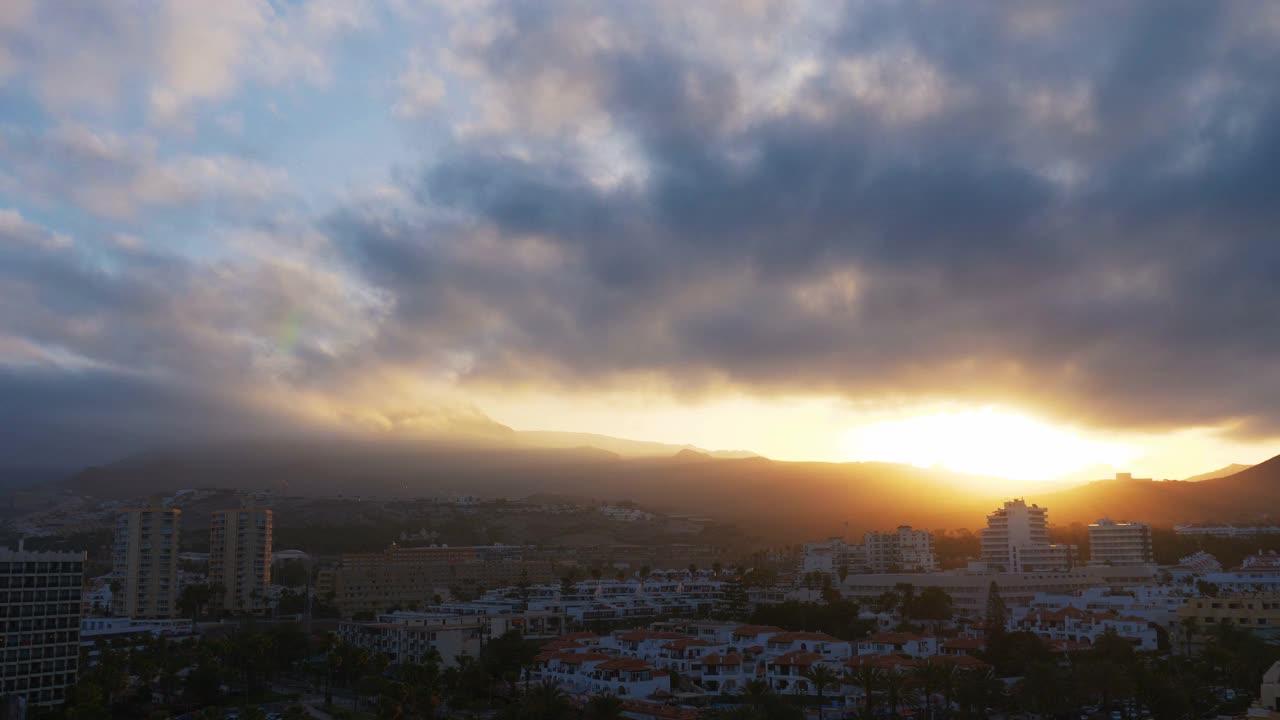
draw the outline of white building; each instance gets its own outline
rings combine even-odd
[[[1075,566],[1075,546],[1050,544],[1048,537],[1047,509],[1034,505],[1027,505],[1023,499],[1005,502],[1003,507],[988,516],[988,527],[983,530],[981,536],[982,559],[989,567],[1015,573],[1028,572],[1058,572],[1067,570]]]
[[[803,550],[801,568],[803,574],[816,572],[831,576],[838,576],[842,571],[853,572],[863,569],[867,566],[866,546],[847,543],[843,537],[832,537],[823,542],[805,544]]]
[[[1238,527],[1230,525],[1207,526],[1183,524],[1174,526],[1175,534],[1182,536],[1244,537],[1265,534],[1275,534],[1280,533],[1280,526],[1254,526]]]
[[[1245,558],[1241,565],[1228,571],[1212,572],[1205,575],[1204,580],[1217,586],[1222,593],[1280,593],[1280,556],[1271,551],[1266,553],[1252,555]]]
[[[379,616],[377,623],[344,622],[338,624],[338,636],[344,643],[385,655],[394,663],[419,663],[431,651],[438,653],[445,667],[456,667],[461,656],[479,657],[482,642],[488,631],[487,624],[481,619],[466,616],[431,613],[396,612]]]
[[[653,667],[649,662],[638,658],[609,656],[603,653],[551,651],[542,653],[535,658],[534,679],[555,682],[568,693],[581,696],[611,694],[621,698],[646,698],[659,693],[671,693],[670,673]]]
[[[1118,523],[1107,518],[1101,518],[1089,526],[1090,550],[1090,560],[1091,564],[1136,565],[1153,562],[1150,525],[1134,522],[1124,522]]]
[[[873,572],[914,571],[928,572],[937,569],[931,534],[925,530],[913,530],[911,526],[903,525],[892,531],[882,532],[874,531],[865,533],[864,540],[866,563]]]
[[[1011,621],[1010,630],[1030,632],[1047,640],[1064,643],[1084,643],[1093,644],[1099,637],[1112,630],[1120,637],[1131,642],[1136,650],[1149,651],[1158,649],[1158,637],[1155,628],[1144,618],[1133,616],[1119,616],[1106,613],[1094,613],[1072,607],[1068,607],[1061,610],[1035,610]]]

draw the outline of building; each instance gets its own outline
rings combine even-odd
[[[1134,522],[1116,522],[1103,517],[1089,526],[1090,554],[1090,564],[1135,565],[1154,562],[1153,558],[1150,525]]]
[[[76,683],[79,658],[81,595],[85,554],[72,552],[32,552],[23,550],[20,544],[18,551],[0,547],[0,618],[9,618],[0,622],[0,699],[18,698],[29,706],[45,706],[61,704],[68,688]]]
[[[866,563],[873,572],[886,572],[909,571],[929,572],[938,569],[931,534],[925,530],[915,530],[905,525],[888,532],[867,532],[864,537]]]
[[[1030,572],[1059,572],[1071,569],[1075,564],[1075,546],[1050,544],[1048,537],[1047,508],[1026,504],[1023,499],[1008,501],[988,517],[988,527],[981,532],[982,559],[992,569],[1015,573]]]
[[[273,516],[271,509],[245,508],[237,510],[214,511],[211,519],[209,573],[210,582],[220,591],[219,604],[224,609],[239,612],[261,612],[265,607],[271,580]]]
[[[120,516],[116,524],[113,548],[113,574],[121,584],[120,596],[113,599],[113,612],[122,616],[136,618],[173,617],[177,612],[179,562],[177,556],[179,543],[181,510],[162,507],[157,501],[151,507],[129,510]]]
[[[894,591],[902,584],[912,585],[917,593],[928,587],[937,587],[948,593],[957,612],[980,617],[985,611],[990,585],[995,582],[1003,599],[1008,606],[1027,605],[1040,593],[1074,593],[1097,587],[1120,589],[1154,584],[1156,576],[1155,567],[1150,565],[1136,566],[1085,566],[1059,572],[999,572],[960,570],[924,574],[912,573],[849,575],[841,586],[841,595],[865,605],[873,603],[886,592]]]
[[[1273,551],[1247,556],[1241,565],[1228,571],[1211,572],[1204,575],[1204,580],[1216,586],[1222,593],[1280,593],[1280,555]]]
[[[1280,660],[1271,666],[1264,675],[1261,685],[1258,699],[1250,709],[1247,718],[1267,718],[1274,720],[1280,717]]]
[[[822,542],[804,544],[801,560],[802,574],[816,572],[826,575],[835,576],[865,569],[867,563],[866,546],[847,543],[844,538],[836,536]]]
[[[1239,527],[1228,525],[1211,526],[1191,525],[1174,525],[1174,533],[1180,536],[1207,536],[1228,538],[1233,537],[1248,537],[1258,535],[1280,534],[1280,526],[1251,526]]]
[[[488,631],[487,623],[484,618],[434,613],[397,612],[379,616],[377,622],[368,623],[348,622],[339,623],[337,635],[344,643],[376,653],[385,654],[392,663],[417,663],[430,653],[437,652],[444,667],[456,667],[463,656],[477,658]]]
[[[520,581],[547,582],[558,577],[550,561],[526,559],[531,548],[504,545],[404,547],[394,544],[382,553],[343,554],[337,569],[320,573],[317,584],[322,594],[332,593],[335,605],[346,617],[358,612],[380,613],[392,608],[416,609],[432,603],[434,596],[448,597],[453,587],[492,588],[512,585]]]
[[[1199,647],[1211,636],[1214,626],[1222,622],[1227,622],[1268,638],[1274,638],[1280,630],[1280,593],[1267,593],[1218,597],[1200,597],[1190,599],[1178,612],[1178,622],[1175,627],[1179,642],[1185,646]]]
[[[1060,610],[1035,610],[1015,617],[1010,623],[1010,630],[1031,633],[1051,642],[1093,644],[1106,633],[1111,632],[1132,644],[1135,650],[1153,651],[1158,649],[1158,633],[1146,619],[1140,617],[1091,612],[1073,607],[1067,607]]]

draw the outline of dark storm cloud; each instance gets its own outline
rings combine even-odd
[[[393,243],[352,227],[347,241],[391,257],[417,247],[431,268],[431,282],[395,282],[376,261],[369,274],[409,308],[425,295],[503,318],[482,345],[469,338],[459,345],[478,350],[473,375],[516,380],[546,375],[583,388],[623,370],[721,378],[755,388],[842,392],[860,398],[884,393],[1031,401],[1052,412],[1104,425],[1172,425],[1247,420],[1251,431],[1274,432],[1280,381],[1271,358],[1280,337],[1268,324],[1280,306],[1274,215],[1280,207],[1277,89],[1267,78],[1280,36],[1261,31],[1235,6],[1129,4],[1101,14],[1031,4],[1018,10],[1050,13],[1038,26],[1000,7],[893,4],[850,11],[839,31],[819,42],[820,68],[785,111],[733,123],[752,88],[723,65],[656,35],[596,53],[590,68],[556,67],[561,73],[590,73],[596,108],[637,151],[646,171],[644,182],[601,188],[573,161],[582,148],[563,136],[530,135],[543,151],[534,160],[482,142],[461,145],[424,171],[418,197],[470,218],[474,228],[455,227],[438,247],[465,245],[468,231],[484,227],[513,242],[531,234],[556,246],[567,260],[553,272],[532,276],[512,268],[461,271],[448,251],[424,251],[421,236],[406,228]],[[495,43],[481,61],[511,83],[543,73],[561,57],[543,23],[524,24],[517,63],[503,63],[508,47]]]
[[[403,173],[395,192],[344,202],[311,218],[269,222],[256,200],[212,257],[186,258],[156,250],[92,247],[9,210],[0,219],[0,420],[6,425],[0,459],[56,453],[64,445],[96,448],[227,427],[255,428],[272,414],[254,399],[335,396],[335,405],[365,401],[354,388],[394,372],[448,385],[527,383],[573,394],[655,378],[689,394],[730,385],[747,393],[825,393],[858,401],[947,399],[1011,403],[1108,429],[1240,423],[1236,431],[1260,436],[1280,432],[1280,237],[1280,16],[1267,5],[1138,2],[1085,6],[1056,3],[676,3],[670,4],[496,3],[481,16],[459,15],[447,48],[427,48],[450,91],[428,121],[430,157]],[[157,153],[139,139],[67,127],[56,133],[5,133],[18,181],[43,202],[78,175],[93,180],[66,194],[100,216],[123,216],[188,205],[273,183],[269,171]],[[117,193],[109,167],[124,167],[150,198]],[[189,165],[206,173],[176,189],[147,178],[182,176]],[[57,140],[44,154],[22,149]]]

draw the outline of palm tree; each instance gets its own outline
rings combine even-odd
[[[620,720],[623,716],[623,701],[614,694],[604,694],[591,697],[587,702],[584,709],[584,720]]]
[[[884,671],[883,686],[891,715],[896,717],[899,707],[913,703],[914,693],[907,674],[896,670]]]
[[[569,710],[568,698],[556,682],[547,680],[535,685],[524,697],[523,705],[527,717],[533,720],[558,720],[566,716]]]
[[[862,689],[865,697],[864,717],[869,719],[874,717],[874,693],[884,684],[885,672],[879,668],[868,664],[864,664],[848,672],[847,677],[850,683]]]
[[[743,695],[747,702],[753,706],[760,707],[764,706],[772,697],[773,693],[773,689],[766,681],[758,679],[753,679],[746,682],[743,687]]]
[[[802,670],[802,676],[813,685],[817,695],[819,715],[819,720],[824,720],[824,693],[826,689],[836,684],[839,680],[839,674],[822,664],[816,664]]]
[[[950,667],[930,658],[915,666],[911,673],[912,683],[921,690],[924,696],[925,708],[925,717],[931,719],[933,715],[933,695],[943,689],[946,685],[951,671]]]
[[[998,695],[1003,687],[1001,681],[991,668],[979,670],[969,670],[963,673],[957,686],[957,699],[960,705],[961,716],[966,718],[979,717],[985,717],[986,708]]]

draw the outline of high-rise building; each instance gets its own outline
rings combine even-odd
[[[981,532],[982,559],[990,568],[1007,572],[1046,572],[1067,570],[1075,565],[1075,545],[1050,544],[1048,537],[1047,509],[1034,505],[1027,505],[1023,499],[1009,501],[988,516],[988,527]]]
[[[24,702],[29,706],[57,705],[63,702],[67,688],[75,684],[79,654],[80,608],[85,556],[83,552],[26,552],[20,546],[18,551],[0,547],[0,709],[8,702]]]
[[[121,515],[117,522],[113,547],[113,573],[122,585],[119,598],[113,598],[113,611],[120,615],[137,618],[173,617],[177,612],[179,562],[177,556],[179,541],[181,510],[174,508],[165,508],[157,502],[146,508],[129,510]]]
[[[873,572],[922,571],[936,570],[937,564],[933,548],[931,534],[926,530],[915,530],[905,525],[888,532],[867,532],[864,537],[866,560]]]
[[[1150,526],[1142,523],[1132,522],[1118,523],[1107,518],[1102,518],[1089,526],[1090,552],[1090,563],[1095,564],[1128,565],[1148,564],[1153,562],[1153,557]]]
[[[273,516],[272,510],[256,508],[213,512],[210,536],[210,551],[209,574],[211,583],[221,591],[220,604],[222,608],[234,611],[260,612],[265,606],[271,579]]]

